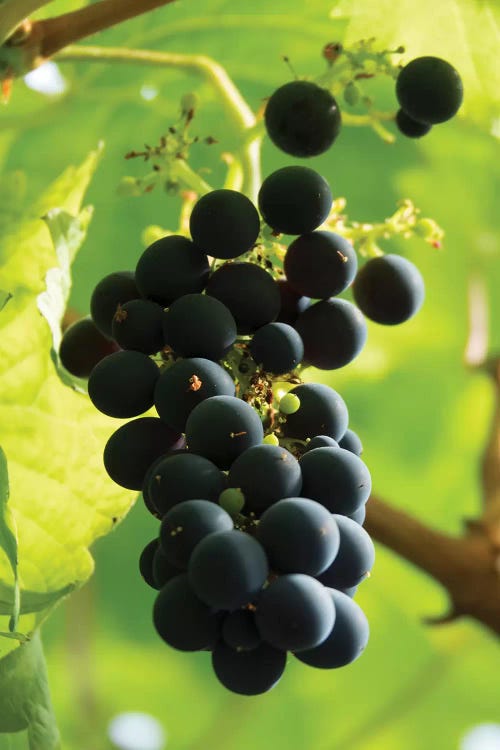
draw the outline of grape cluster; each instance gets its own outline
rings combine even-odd
[[[298,366],[308,364],[325,369],[341,368],[356,357],[367,339],[364,313],[387,324],[407,318],[421,278],[410,262],[395,256],[372,259],[358,272],[356,252],[342,236],[319,228],[327,218],[333,198],[327,181],[306,167],[286,167],[268,176],[257,197],[260,213],[274,234],[295,235],[285,252],[282,272],[260,253],[261,220],[256,207],[242,193],[217,189],[200,198],[190,214],[190,238],[173,234],[155,241],[139,257],[135,272],[114,272],[97,283],[91,298],[92,326],[114,351],[98,358],[88,380],[89,397],[100,412],[126,421],[111,435],[104,449],[104,465],[110,477],[123,488],[141,490],[147,510],[160,521],[158,536],[143,549],[139,565],[145,581],[158,591],[152,618],[158,634],[170,646],[185,651],[210,650],[215,675],[230,691],[252,695],[267,691],[281,678],[289,651],[304,663],[324,669],[347,665],[359,656],[368,641],[367,619],[352,597],[374,563],[374,547],[363,525],[371,481],[358,436],[348,428],[348,408],[340,395],[327,385],[301,382]],[[337,296],[352,286],[359,307]],[[154,406],[157,416],[146,414]]]
[[[396,116],[396,124],[400,132],[407,137],[414,138],[422,137],[430,131],[433,125],[445,122],[453,117],[460,108],[463,97],[463,86],[459,73],[451,64],[440,58],[432,56],[425,56],[414,59],[401,69],[396,81],[396,94],[400,108]]]

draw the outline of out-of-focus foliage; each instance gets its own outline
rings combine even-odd
[[[384,44],[406,44],[409,56],[424,53],[446,57],[472,82],[466,89],[467,119],[460,118],[436,128],[419,143],[398,138],[394,146],[383,144],[371,130],[345,128],[329,154],[307,161],[329,179],[335,197],[345,195],[351,218],[376,221],[392,213],[397,198],[408,196],[447,230],[442,252],[415,241],[393,243],[386,249],[404,254],[418,264],[426,280],[427,300],[419,316],[397,329],[370,326],[368,347],[354,364],[331,374],[308,371],[308,378],[328,382],[344,395],[350,410],[352,427],[360,433],[377,492],[425,521],[451,533],[459,533],[463,519],[479,512],[478,462],[493,401],[488,381],[463,367],[463,350],[468,333],[467,288],[471,275],[484,277],[489,299],[492,349],[500,347],[500,267],[495,192],[498,188],[498,142],[490,135],[493,104],[490,94],[496,61],[491,50],[492,30],[480,20],[495,17],[494,3],[456,2],[407,4],[282,0],[247,3],[210,0],[201,6],[174,4],[95,38],[95,43],[210,55],[224,65],[255,110],[277,86],[293,77],[280,58],[288,54],[298,74],[313,77],[322,72],[321,48],[328,41],[378,34]],[[169,735],[169,746],[181,750],[216,747],[220,750],[304,750],[387,750],[458,749],[460,736],[473,724],[499,721],[496,641],[474,624],[463,622],[433,630],[421,624],[421,616],[443,612],[446,604],[442,590],[406,563],[379,547],[373,577],[361,586],[358,599],[371,623],[372,639],[364,656],[348,669],[330,672],[315,671],[291,659],[283,680],[270,695],[248,699],[228,694],[210,675],[208,654],[180,654],[164,647],[153,633],[150,613],[154,595],[140,580],[136,563],[142,548],[158,528],[140,503],[110,537],[96,546],[97,574],[90,586],[70,598],[45,627],[49,671],[58,717],[67,750],[108,748],[104,727],[119,711],[142,710],[159,717]],[[61,67],[69,88],[61,98],[51,101],[16,84],[10,105],[1,113],[0,160],[5,170],[22,170],[29,176],[28,195],[35,198],[47,182],[105,138],[107,147],[88,195],[96,210],[86,241],[75,262],[72,304],[86,314],[92,285],[111,270],[133,268],[141,249],[140,235],[147,224],[176,228],[180,201],[158,191],[142,198],[119,198],[114,190],[123,174],[143,174],[141,161],[124,162],[124,153],[156,142],[177,115],[181,95],[195,90],[202,104],[191,127],[195,133],[217,137],[219,144],[193,148],[193,167],[209,169],[202,176],[218,188],[225,175],[220,153],[236,148],[237,132],[223,120],[211,86],[181,71],[127,65],[67,64]],[[397,109],[390,80],[366,84],[381,109]],[[292,162],[265,141],[264,174]],[[101,448],[83,445],[85,459],[99,465]],[[62,11],[85,4],[58,0],[48,7]],[[89,485],[89,503],[100,499]],[[61,462],[68,450],[61,440]]]

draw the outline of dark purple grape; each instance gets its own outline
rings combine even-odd
[[[118,350],[117,344],[104,336],[89,316],[70,325],[63,334],[59,350],[59,354],[62,365],[75,377],[87,378],[95,366],[106,357]]]
[[[260,222],[258,213],[254,205],[245,195],[234,190],[220,189],[206,194],[199,199],[192,209],[190,220],[190,231],[194,242],[210,256],[223,259],[232,259],[250,250],[257,240],[260,229]]]

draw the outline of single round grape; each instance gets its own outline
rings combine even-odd
[[[123,425],[111,435],[106,444],[104,451],[104,466],[111,479],[121,486],[133,490],[141,490],[147,470],[157,458],[168,451],[183,446],[183,436],[173,430],[159,419],[151,417],[141,417]]]
[[[243,334],[251,333],[266,324],[276,319],[280,309],[280,295],[278,286],[272,276],[261,267],[249,262],[236,262],[225,264],[217,269],[210,278],[206,288],[206,293],[222,302],[231,312],[236,322],[238,333]]]
[[[266,555],[261,545],[251,536],[241,531],[231,530],[208,535],[196,546],[189,561],[188,572],[190,584],[198,597],[208,605],[217,609],[233,610],[250,602],[257,596],[265,582],[269,571]]]
[[[236,323],[230,311],[223,303],[211,296],[196,294],[190,294],[177,299],[170,307],[164,319],[164,337],[168,345],[179,355],[183,357],[199,357],[214,360],[221,359],[236,340]]]
[[[347,450],[340,448],[323,447],[305,452],[301,458],[300,465],[303,480],[302,495],[313,499],[322,504],[331,512],[349,515],[353,513],[368,500],[371,490],[371,478],[367,467],[359,457]]]
[[[292,393],[287,393],[280,399],[279,404],[279,410],[282,414],[287,415],[295,414],[300,408],[300,400],[296,394]]]
[[[184,572],[172,564],[166,557],[159,544],[154,554],[152,566],[153,587],[159,591],[167,582]]]
[[[304,440],[320,435],[326,435],[338,441],[346,431],[348,422],[348,411],[345,402],[337,392],[325,384],[305,383],[295,387],[288,393],[298,397],[300,401],[300,407],[295,413],[288,415],[283,428],[285,436]]]
[[[142,577],[150,588],[156,588],[155,582],[153,576],[153,560],[155,553],[158,548],[159,544],[158,538],[155,538],[148,543],[142,551],[139,560],[139,570]]]
[[[152,301],[140,299],[142,300],[132,300],[119,307],[114,316],[112,326],[113,336],[119,345],[124,349],[139,351],[145,354],[154,354],[163,348],[164,344],[163,328],[162,324],[163,316],[163,310],[161,306]]]
[[[162,519],[160,530],[160,542],[162,550],[166,557],[171,563],[179,568],[187,568],[190,557],[197,544],[209,534],[233,529],[234,525],[230,516],[218,505],[205,500],[194,499],[185,501],[173,507]]]
[[[162,518],[172,507],[187,500],[202,499],[215,503],[227,483],[226,477],[212,462],[201,456],[186,452],[180,452],[163,457],[148,472],[143,489]]]
[[[245,498],[240,488],[229,487],[220,494],[218,501],[219,505],[228,513],[232,516],[235,516],[242,512],[245,502]]]
[[[265,221],[275,232],[296,235],[313,231],[325,221],[329,214],[332,204],[332,194],[328,182],[317,172],[309,168],[301,166],[287,166],[272,173],[263,181],[258,196],[259,209]]]
[[[63,334],[59,350],[59,356],[62,364],[74,377],[87,378],[98,363],[118,349],[117,344],[104,336],[90,317],[85,317],[69,326]]]
[[[329,447],[336,448],[340,446],[340,442],[338,442],[332,438],[326,435],[317,435],[310,440],[306,445],[305,452],[321,447]]]
[[[328,590],[336,609],[336,618],[334,626],[330,634],[323,643],[313,649],[295,654],[298,659],[309,666],[326,669],[336,668],[345,666],[356,660],[366,647],[369,637],[369,626],[365,615],[357,603],[352,600],[348,595],[333,589]]]
[[[226,645],[235,650],[249,650],[257,648],[262,642],[255,623],[254,613],[246,609],[241,609],[227,614],[223,622],[222,629],[222,637]]]
[[[214,645],[218,639],[220,626],[218,616],[212,612],[210,608],[198,599],[193,592],[189,584],[187,575],[183,574],[172,579],[165,584],[156,598],[153,611],[153,620],[155,628],[162,639],[169,645],[176,649],[184,651],[194,651],[206,649]]]
[[[300,295],[291,287],[286,279],[280,279],[276,282],[280,292],[281,306],[276,321],[294,325],[300,314],[310,305],[311,301],[309,297]]]
[[[271,582],[269,586],[263,590],[258,600],[255,618],[258,630],[263,640],[278,649],[296,651],[313,648],[323,642],[331,632],[335,621],[335,606],[327,589],[314,578],[301,574],[283,575]]]
[[[348,364],[359,355],[365,344],[367,336],[367,327],[363,314],[351,303],[343,299],[328,299],[313,304],[302,313],[297,320],[295,326],[304,343],[304,360],[309,364],[319,369],[330,370],[341,368]]]
[[[300,573],[316,576],[331,565],[339,549],[340,539],[338,528],[332,515],[320,504],[312,500],[299,497],[287,497],[270,506],[263,514],[257,528],[257,538],[266,551],[271,568],[275,571],[286,573]]]
[[[431,130],[432,126],[428,124],[416,121],[407,114],[403,109],[399,109],[396,115],[396,125],[400,133],[409,138],[419,138],[424,136]]]
[[[271,433],[269,434],[264,436],[263,441],[263,443],[268,445],[279,446],[280,442],[278,437],[275,433]]]
[[[268,645],[263,643],[254,649],[247,651],[235,650],[219,642],[213,651],[212,658],[212,664],[216,676],[223,686],[235,693],[245,695],[256,695],[269,691],[278,683],[285,669],[287,656],[285,652],[275,649]]]
[[[272,322],[259,329],[254,333],[250,346],[250,351],[254,360],[263,370],[277,374],[289,373],[299,365],[303,357],[304,349],[300,336],[292,326],[284,323]]]
[[[146,508],[154,518],[161,519],[163,513],[160,513],[154,502],[150,492],[150,484],[152,484],[153,478],[156,474],[156,467],[168,456],[175,455],[187,452],[185,445],[185,441],[183,441],[183,446],[180,448],[160,455],[149,467],[145,475],[142,491],[143,500]]]
[[[112,338],[112,323],[114,315],[119,305],[122,305],[131,300],[140,298],[141,294],[136,284],[134,272],[122,271],[112,273],[106,276],[97,284],[92,293],[90,303],[90,310],[92,319],[102,334],[109,338]]]
[[[112,354],[99,362],[93,369],[89,377],[88,388],[89,397],[96,408],[106,415],[119,418],[128,418],[137,416],[147,411],[153,404],[155,386],[160,373],[158,367],[148,356],[136,351],[120,351]]]
[[[326,587],[341,589],[358,585],[372,569],[375,557],[375,552],[372,540],[364,528],[352,519],[342,515],[334,514],[340,533],[340,546],[336,557],[331,566],[317,577]]]
[[[430,56],[423,56],[412,60],[399,72],[396,82],[396,95],[401,108],[414,120],[431,125],[444,122],[453,117],[460,108],[463,98],[463,85],[458,71],[449,63],[441,58]]]
[[[260,229],[260,222],[258,213],[254,205],[245,195],[234,190],[224,189],[219,189],[206,194],[200,198],[194,206],[190,218],[190,231],[194,242],[210,256],[222,259],[232,259],[250,250],[257,240]]]
[[[186,438],[189,450],[207,458],[224,470],[229,468],[235,459],[247,449],[262,443],[263,435],[263,428],[261,420],[258,414],[250,405],[238,398],[229,396],[216,396],[201,402],[195,407],[189,416],[186,425]]]
[[[244,511],[246,515],[250,512],[259,513],[284,497],[299,496],[302,484],[301,470],[298,462],[290,452],[283,447],[261,444],[250,448],[240,455],[231,466],[228,477],[229,486],[241,489],[245,499]]]
[[[396,325],[404,322],[414,316],[423,304],[425,293],[424,281],[417,267],[410,261],[399,255],[390,254],[370,259],[359,271],[353,283],[353,293],[356,304],[365,316],[378,323],[388,325]]]
[[[208,279],[209,271],[209,262],[206,254],[189,239],[180,235],[169,235],[154,242],[145,250],[139,259],[136,269],[136,277],[137,285],[143,296],[166,307],[180,297],[187,294],[201,292],[204,288]]]
[[[291,287],[301,294],[314,298],[325,299],[341,293],[350,285],[356,274],[358,264],[356,253],[350,242],[338,234],[328,231],[320,230],[306,234],[302,234],[289,245],[284,260],[284,268],[287,279]]]
[[[339,442],[339,446],[344,449],[348,450],[358,456],[360,456],[363,452],[363,446],[361,441],[358,435],[352,429],[347,429],[344,435]]]
[[[183,432],[189,415],[194,408],[205,399],[218,395],[234,396],[235,390],[235,384],[228,372],[211,360],[200,358],[179,359],[178,361],[162,373],[157,382],[154,393],[154,404],[161,419],[175,429]]]
[[[318,155],[328,150],[338,135],[341,124],[341,115],[336,101],[327,90],[310,81],[291,81],[276,89],[266,104],[265,115],[265,126],[271,141],[282,151],[295,157],[308,157]]]

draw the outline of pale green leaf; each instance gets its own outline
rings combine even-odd
[[[0,321],[0,438],[9,464],[10,508],[18,529],[19,578],[21,585],[21,614],[16,630],[23,635],[31,633],[59,599],[88,578],[94,567],[88,548],[95,538],[109,532],[128,509],[134,496],[111,483],[103,468],[102,449],[117,423],[97,413],[86,396],[63,384],[51,357],[51,349],[68,292],[70,263],[83,239],[90,214],[80,208],[82,198],[99,159],[99,152],[94,152],[80,167],[68,169],[37,201],[24,218],[16,221],[2,238],[0,253],[3,263],[0,272],[0,287],[11,290],[13,297],[2,313]],[[0,614],[0,632],[9,632],[7,617],[16,601],[11,569],[0,558]],[[15,646],[15,641],[0,637],[0,658]]]
[[[401,45],[405,47],[404,63],[419,55],[432,55],[444,58],[456,67],[464,81],[464,101],[461,114],[487,127],[492,132],[495,128],[495,123],[500,114],[500,66],[497,61],[500,42],[500,5],[494,0],[420,0],[417,7],[412,0],[378,0],[372,3],[361,0],[337,0],[331,11],[331,19],[348,19],[345,41],[346,46],[360,39],[375,36],[382,47],[394,49]]]

